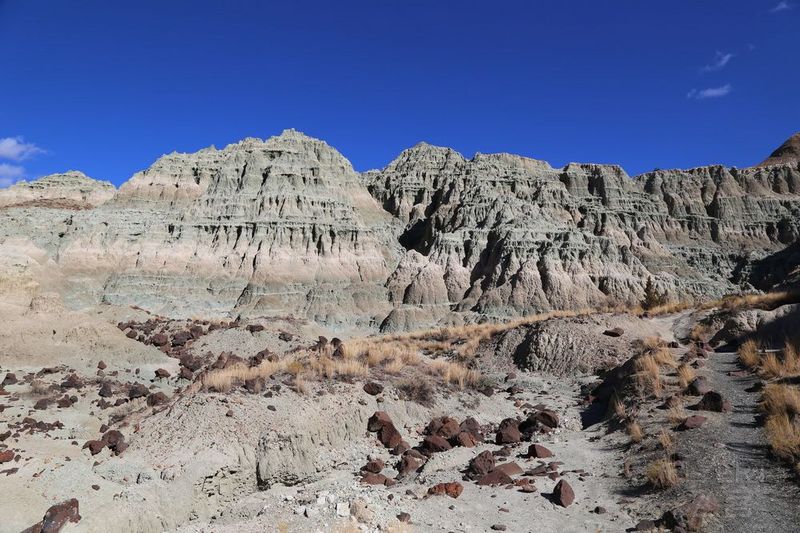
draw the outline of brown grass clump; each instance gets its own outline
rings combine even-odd
[[[768,384],[765,388],[761,400],[760,407],[767,415],[765,426],[765,432],[772,451],[777,457],[789,461],[797,461],[800,457],[800,389],[794,386],[785,384]]]
[[[738,359],[743,366],[747,368],[755,368],[760,364],[760,360],[757,343],[753,340],[748,340],[741,344],[738,350]]]
[[[798,355],[797,348],[792,344],[787,341],[780,356],[775,353],[769,353],[764,355],[761,359],[758,371],[762,377],[769,379],[794,375],[800,373],[800,358]]]
[[[671,451],[674,447],[675,443],[673,435],[670,431],[665,428],[662,428],[658,436],[658,439],[661,446],[665,451]]]
[[[690,340],[697,342],[701,342],[709,335],[710,329],[708,325],[701,323],[697,323],[692,329],[689,334]]]
[[[685,421],[687,417],[687,414],[682,404],[677,404],[670,407],[667,413],[667,417],[669,421],[673,424],[679,424]]]
[[[301,377],[297,377],[294,383],[294,387],[297,393],[304,395],[308,394],[309,390],[309,386],[307,382]]]
[[[650,354],[642,356],[637,359],[635,364],[636,372],[635,377],[638,389],[643,394],[652,394],[656,396],[660,396],[663,386],[660,376],[660,371],[659,366],[654,357]]]
[[[669,348],[665,346],[661,346],[653,351],[652,355],[656,362],[660,366],[664,366],[672,368],[676,368],[679,364],[676,359],[675,356]]]
[[[648,351],[653,351],[661,347],[665,346],[664,340],[657,336],[650,336],[643,339],[641,343],[643,348]]]
[[[638,422],[634,420],[626,426],[626,430],[630,438],[632,443],[638,443],[642,441],[644,437],[644,432],[641,426]]]
[[[692,367],[685,363],[678,366],[677,373],[681,389],[686,389],[691,382],[696,378],[696,372]]]
[[[616,395],[611,403],[611,409],[615,416],[623,420],[626,416],[626,410],[624,405],[620,399]]]
[[[247,380],[259,378],[267,378],[287,368],[286,361],[264,361],[259,366],[253,367],[248,367],[243,364],[236,364],[223,369],[218,369],[207,373],[201,377],[201,388],[208,390],[212,389],[218,392],[229,392],[235,383],[241,383]],[[296,363],[301,365],[298,361],[293,361],[290,365]]]
[[[395,386],[405,400],[412,401],[424,406],[430,407],[434,404],[435,394],[435,390],[433,385],[430,380],[422,376],[417,376],[399,380]]]
[[[795,416],[800,414],[800,389],[791,385],[770,383],[772,384],[767,384],[762,395],[760,406],[761,410],[768,414],[785,414],[788,416]]]
[[[646,477],[650,485],[658,489],[665,489],[675,486],[678,482],[678,471],[673,461],[663,458],[655,461],[649,464],[646,469]]]
[[[459,363],[441,360],[435,360],[429,365],[430,371],[441,376],[446,383],[457,385],[460,389],[464,389],[466,386],[473,387],[479,382],[480,374],[473,370],[468,369]]]
[[[756,308],[770,310],[785,304],[792,303],[797,300],[797,294],[787,291],[762,294],[750,294],[729,296],[717,301],[705,304],[704,308],[719,307],[731,311]]]

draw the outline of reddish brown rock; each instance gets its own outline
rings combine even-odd
[[[59,386],[63,389],[67,389],[72,388],[79,389],[83,387],[84,383],[82,379],[75,374],[71,373]]]
[[[467,471],[467,477],[471,479],[477,479],[484,476],[493,470],[495,466],[495,459],[491,452],[487,450],[482,452],[473,458],[470,462]]]
[[[154,393],[147,396],[147,406],[156,406],[165,404],[169,402],[169,399],[165,393],[159,391],[159,392]]]
[[[374,459],[367,462],[360,470],[373,473],[380,473],[385,466],[384,462],[380,459]]]
[[[98,362],[97,366],[98,370],[105,370],[107,367],[106,363],[102,360]]]
[[[155,371],[155,377],[158,378],[162,379],[169,378],[171,374],[166,369],[160,368]]]
[[[397,478],[403,478],[417,471],[423,464],[423,460],[407,452],[402,455],[396,467],[398,474]]]
[[[561,480],[556,485],[554,489],[553,496],[554,502],[563,507],[567,507],[573,503],[575,499],[574,491],[567,481]]]
[[[560,417],[556,412],[549,409],[543,409],[537,412],[534,416],[536,421],[550,428],[558,428],[560,421]]]
[[[692,395],[701,396],[712,390],[711,387],[706,378],[701,376],[693,380],[687,388],[687,392]]]
[[[374,485],[378,485],[391,486],[395,484],[395,481],[382,474],[379,473],[365,472],[359,481],[364,484]]]
[[[402,442],[402,438],[392,422],[388,414],[382,411],[376,411],[368,421],[368,430],[372,432],[377,432],[379,441],[387,448],[393,448],[397,446]]]
[[[698,428],[702,426],[706,422],[707,418],[701,415],[692,415],[685,420],[679,427],[680,430],[689,430]]]
[[[102,451],[106,447],[106,443],[101,440],[89,440],[84,444],[83,449],[88,448],[92,456],[96,455]]]
[[[463,487],[460,483],[456,482],[451,482],[449,483],[440,483],[429,488],[428,493],[430,495],[445,495],[449,496],[453,498],[458,498],[463,491]]]
[[[609,329],[604,331],[603,334],[610,337],[619,337],[623,335],[624,334],[624,330],[623,329],[619,327],[614,327],[616,328]]]
[[[13,460],[15,456],[15,453],[11,450],[3,450],[5,451],[0,452],[0,463],[4,463],[9,462]]]
[[[493,469],[490,473],[480,477],[477,481],[477,485],[508,485],[513,483],[513,481],[509,475],[502,471],[497,469]]]
[[[435,435],[429,435],[424,438],[420,448],[427,453],[437,453],[450,450],[452,447],[447,440],[442,437]]]
[[[136,331],[135,330],[131,330],[126,333],[126,337],[130,339],[136,339],[137,335],[138,335]]]
[[[34,405],[34,409],[39,410],[46,410],[49,406],[51,402],[51,400],[47,398],[42,398],[37,401]]]
[[[532,458],[547,458],[555,456],[548,448],[539,444],[531,444],[528,449],[528,456]]]
[[[426,435],[433,436],[438,436],[445,439],[449,439],[457,435],[460,431],[460,427],[458,423],[455,419],[445,416],[443,417],[435,418],[428,424],[424,431]]]
[[[509,476],[519,475],[523,473],[523,469],[515,462],[509,462],[497,465],[494,470],[498,470],[504,473]]]
[[[131,385],[127,396],[131,399],[134,399],[147,396],[149,392],[148,388],[142,384],[138,383],[133,383],[135,384]]]
[[[482,442],[484,437],[482,429],[479,423],[472,417],[468,417],[460,424],[460,428],[462,432],[467,432],[474,436],[477,442]]]
[[[169,343],[169,339],[167,335],[162,333],[157,333],[150,338],[151,342],[154,346],[161,347],[166,345]]]
[[[111,384],[108,382],[104,382],[101,386],[99,392],[98,391],[99,396],[103,398],[107,398],[113,396],[113,390]]]
[[[3,387],[9,385],[13,385],[15,384],[19,381],[14,373],[7,373],[3,381],[0,385],[0,387]]]
[[[73,523],[78,523],[81,519],[78,500],[73,498],[52,506],[46,512],[42,521],[27,529],[26,532],[37,533],[58,533],[68,522]]]
[[[172,341],[171,343],[173,347],[179,347],[183,346],[190,340],[192,340],[192,336],[190,332],[186,331],[182,331],[177,333],[172,337]]]
[[[179,378],[187,380],[192,380],[193,378],[193,372],[187,368],[185,367],[181,367],[179,373]]]
[[[460,446],[470,448],[475,446],[480,443],[475,436],[471,433],[464,431],[462,431],[451,440],[454,446]]]
[[[522,436],[519,430],[519,424],[517,420],[512,418],[507,418],[502,421],[499,426],[496,435],[496,444],[508,444],[520,442]]]
[[[709,391],[703,395],[703,398],[698,403],[691,407],[692,409],[716,412],[730,412],[732,408],[730,401],[723,398],[721,394],[715,391]]]

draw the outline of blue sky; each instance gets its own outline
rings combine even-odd
[[[630,173],[714,163],[741,166],[756,164],[800,127],[800,38],[800,0],[608,1],[587,0],[488,2],[406,1],[203,1],[0,0],[0,184],[73,168],[119,184],[166,152],[196,150],[212,144],[220,147],[248,136],[269,137],[290,126],[331,143],[362,170],[384,166],[402,150],[422,140],[452,147],[464,153],[506,151],[543,159],[559,166],[569,161],[619,163]]]

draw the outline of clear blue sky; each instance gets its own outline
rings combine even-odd
[[[0,140],[0,173],[9,181],[73,168],[118,184],[169,151],[193,151],[212,144],[220,147],[248,136],[269,137],[290,126],[331,143],[361,170],[383,166],[404,149],[422,140],[452,147],[463,153],[509,151],[562,164],[570,161],[619,163],[630,173],[714,163],[741,166],[757,163],[800,126],[800,0],[652,0],[472,1],[216,1],[0,0]]]

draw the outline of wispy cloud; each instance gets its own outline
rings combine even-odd
[[[26,143],[22,137],[8,137],[6,138],[0,138],[0,159],[4,159],[16,161],[21,161],[42,153],[45,151],[32,143]]]
[[[7,187],[15,183],[25,176],[25,170],[23,167],[6,163],[0,163],[0,187]]]
[[[733,53],[724,53],[717,51],[715,55],[714,59],[711,63],[704,66],[701,70],[703,72],[711,72],[718,71],[724,68],[735,56]]]
[[[776,13],[792,9],[793,5],[788,2],[789,1],[782,0],[772,8],[770,9],[770,13]]]
[[[16,137],[10,137],[0,138],[0,188],[7,187],[25,178],[26,176],[26,169],[21,165],[15,164],[47,152],[33,143],[26,142],[22,137],[18,136]],[[3,162],[3,160],[12,162]]]
[[[731,93],[733,89],[732,85],[728,84],[722,85],[724,86],[703,89],[701,90],[693,89],[687,94],[687,98],[700,100],[723,97]]]

